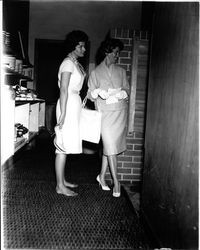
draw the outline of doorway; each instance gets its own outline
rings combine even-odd
[[[57,85],[57,75],[58,69],[60,64],[64,58],[63,49],[63,41],[58,40],[36,39],[35,42],[35,77],[36,90],[39,98],[44,99],[46,103],[46,107],[45,120],[47,130],[51,135],[54,131],[54,127],[56,123],[55,109],[57,100],[59,96],[59,89]]]

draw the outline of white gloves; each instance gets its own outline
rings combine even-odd
[[[101,90],[102,89],[98,88],[96,89],[92,91],[91,90],[91,95],[93,99],[96,99],[98,97],[99,93]]]
[[[109,97],[109,93],[107,91],[103,90],[102,90],[99,88],[96,89],[92,91],[91,90],[91,95],[93,99],[95,99],[99,96],[103,99],[105,100],[106,99]]]
[[[105,99],[109,98],[109,93],[107,91],[103,90],[102,89],[99,93],[99,95],[102,99],[106,100]]]
[[[128,96],[126,92],[126,91],[123,90],[119,92],[114,96],[119,99],[119,100],[127,98]]]
[[[128,97],[128,96],[125,90],[120,91],[120,89],[114,89],[116,93],[115,93],[109,89],[110,91],[100,90],[102,89],[98,88],[96,89],[92,91],[91,90],[91,95],[93,99],[95,99],[99,96],[104,100],[105,100],[109,98],[115,98],[117,102],[117,99],[120,100],[124,99]]]

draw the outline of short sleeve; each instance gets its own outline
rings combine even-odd
[[[95,73],[95,71],[93,70],[90,75],[89,77],[88,84],[89,91],[93,91],[94,89],[98,88],[98,85]]]
[[[71,72],[72,73],[74,69],[74,64],[71,60],[67,59],[63,61],[60,67],[60,73],[67,72]]]

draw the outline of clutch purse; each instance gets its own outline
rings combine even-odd
[[[101,112],[100,112],[96,110],[87,109],[85,106],[87,100],[87,96],[83,101],[81,113],[80,118],[80,131],[81,139],[85,141],[88,141],[94,143],[99,143],[100,139],[101,129],[101,116],[102,116]]]

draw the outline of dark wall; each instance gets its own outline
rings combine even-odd
[[[141,2],[121,1],[59,1],[38,1],[30,0],[30,15],[29,38],[29,50],[30,60],[34,62],[34,43],[35,39],[54,39],[63,40],[68,32],[74,29],[80,29],[84,31],[88,34],[91,43],[90,50],[90,61],[94,62],[96,52],[101,42],[105,37],[109,30],[115,28],[130,28],[140,30],[141,18],[141,8],[142,4]]]
[[[179,249],[193,249],[197,248],[198,233],[198,109],[199,105],[198,100],[198,70],[199,36],[198,32],[199,28],[199,4],[190,2],[175,3],[156,3],[153,29],[151,59],[148,95],[147,119],[145,141],[145,163],[143,176],[142,201],[141,203],[142,213],[146,219],[155,235],[160,242],[161,246]]]

